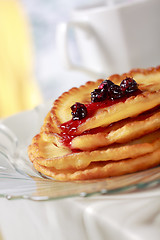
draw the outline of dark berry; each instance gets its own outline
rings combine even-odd
[[[106,91],[111,85],[115,84],[111,81],[109,80],[104,80],[99,86],[98,88],[100,89],[104,88]]]
[[[107,95],[106,91],[103,90],[105,89],[96,89],[92,92],[91,93],[91,101],[94,102],[98,102],[102,101],[106,99]]]
[[[109,98],[113,100],[113,99],[117,99],[122,97],[123,96],[123,92],[121,90],[120,86],[119,86],[115,84],[113,84],[113,86],[112,84],[108,90]]]
[[[87,113],[87,109],[85,105],[81,103],[77,102],[75,104],[71,106],[71,111],[72,109],[71,115],[72,113],[72,119],[75,120],[80,120],[86,117]]]
[[[137,90],[138,89],[138,85],[134,79],[130,77],[128,77],[122,81],[120,85],[120,87],[122,91],[127,93],[131,93]]]

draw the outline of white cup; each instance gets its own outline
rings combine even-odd
[[[71,21],[59,25],[57,29],[57,45],[58,51],[65,67],[75,70],[83,71],[91,76],[98,77],[104,77],[107,75],[115,73],[121,73],[129,70],[133,68],[139,68],[155,66],[160,64],[160,0],[121,0],[116,1],[114,0],[115,4],[109,4],[104,6],[79,9],[73,11]],[[76,60],[71,57],[70,47],[71,43],[71,38],[68,37],[71,30],[75,33],[76,45],[76,50],[80,56],[80,63],[76,63]]]

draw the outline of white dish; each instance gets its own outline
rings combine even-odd
[[[23,112],[2,120],[0,124],[0,196],[10,199],[15,198],[25,198],[35,200],[44,200],[76,196],[90,196],[94,194],[105,194],[110,195],[132,193],[145,191],[149,189],[158,187],[160,184],[160,166],[149,170],[123,176],[89,181],[63,182],[59,182],[52,179],[46,178],[33,169],[32,164],[29,160],[27,154],[27,148],[31,141],[33,136],[38,133],[43,122],[44,118],[51,107],[51,101],[30,111]]]

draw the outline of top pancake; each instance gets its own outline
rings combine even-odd
[[[129,77],[133,77],[135,81],[139,84],[139,89],[143,92],[136,96],[132,96],[128,98],[125,102],[121,102],[111,105],[113,106],[102,108],[97,110],[93,116],[88,118],[78,126],[77,131],[77,136],[87,130],[95,128],[100,126],[103,127],[107,126],[112,123],[131,117],[134,117],[142,113],[159,105],[160,103],[160,67],[155,68],[145,69],[136,69],[122,75],[113,75],[108,78],[118,85],[124,78]],[[100,79],[95,82],[88,82],[84,85],[77,88],[73,88],[67,92],[63,93],[55,102],[51,110],[51,119],[53,124],[55,125],[59,132],[61,131],[59,126],[65,122],[69,121],[71,118],[71,112],[70,107],[76,102],[80,102],[86,104],[90,102],[90,94],[93,90],[99,86],[99,85],[104,79]]]
[[[155,131],[160,128],[160,107],[158,106],[157,108],[141,114],[133,118],[128,118],[117,122],[112,124],[107,127],[102,128],[92,132],[92,131],[85,132],[85,134],[82,134],[71,139],[70,144],[70,149],[77,149],[85,151],[86,150],[91,150],[95,149],[115,143],[124,143],[140,137],[148,133]],[[49,112],[46,118],[43,126],[41,130],[41,134],[44,140],[53,143],[57,146],[63,148],[69,148],[63,142],[63,135],[59,134],[57,130],[51,122],[51,117]]]

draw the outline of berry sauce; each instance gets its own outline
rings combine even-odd
[[[87,110],[87,115],[85,118],[78,120],[75,121],[74,119],[69,120],[69,121],[62,124],[60,126],[62,133],[60,134],[62,139],[63,144],[69,147],[71,143],[72,139],[79,135],[79,134],[77,134],[77,130],[78,126],[85,122],[88,118],[92,117],[97,110],[100,109],[107,107],[109,107],[115,104],[120,102],[124,102],[131,96],[136,96],[142,92],[139,89],[134,92],[127,94],[126,93],[123,97],[115,99],[106,99],[100,102],[90,102],[89,104],[85,104],[85,106]],[[81,134],[80,135],[93,134],[103,131],[104,128],[103,127],[99,127],[94,129],[88,130],[86,131]]]

